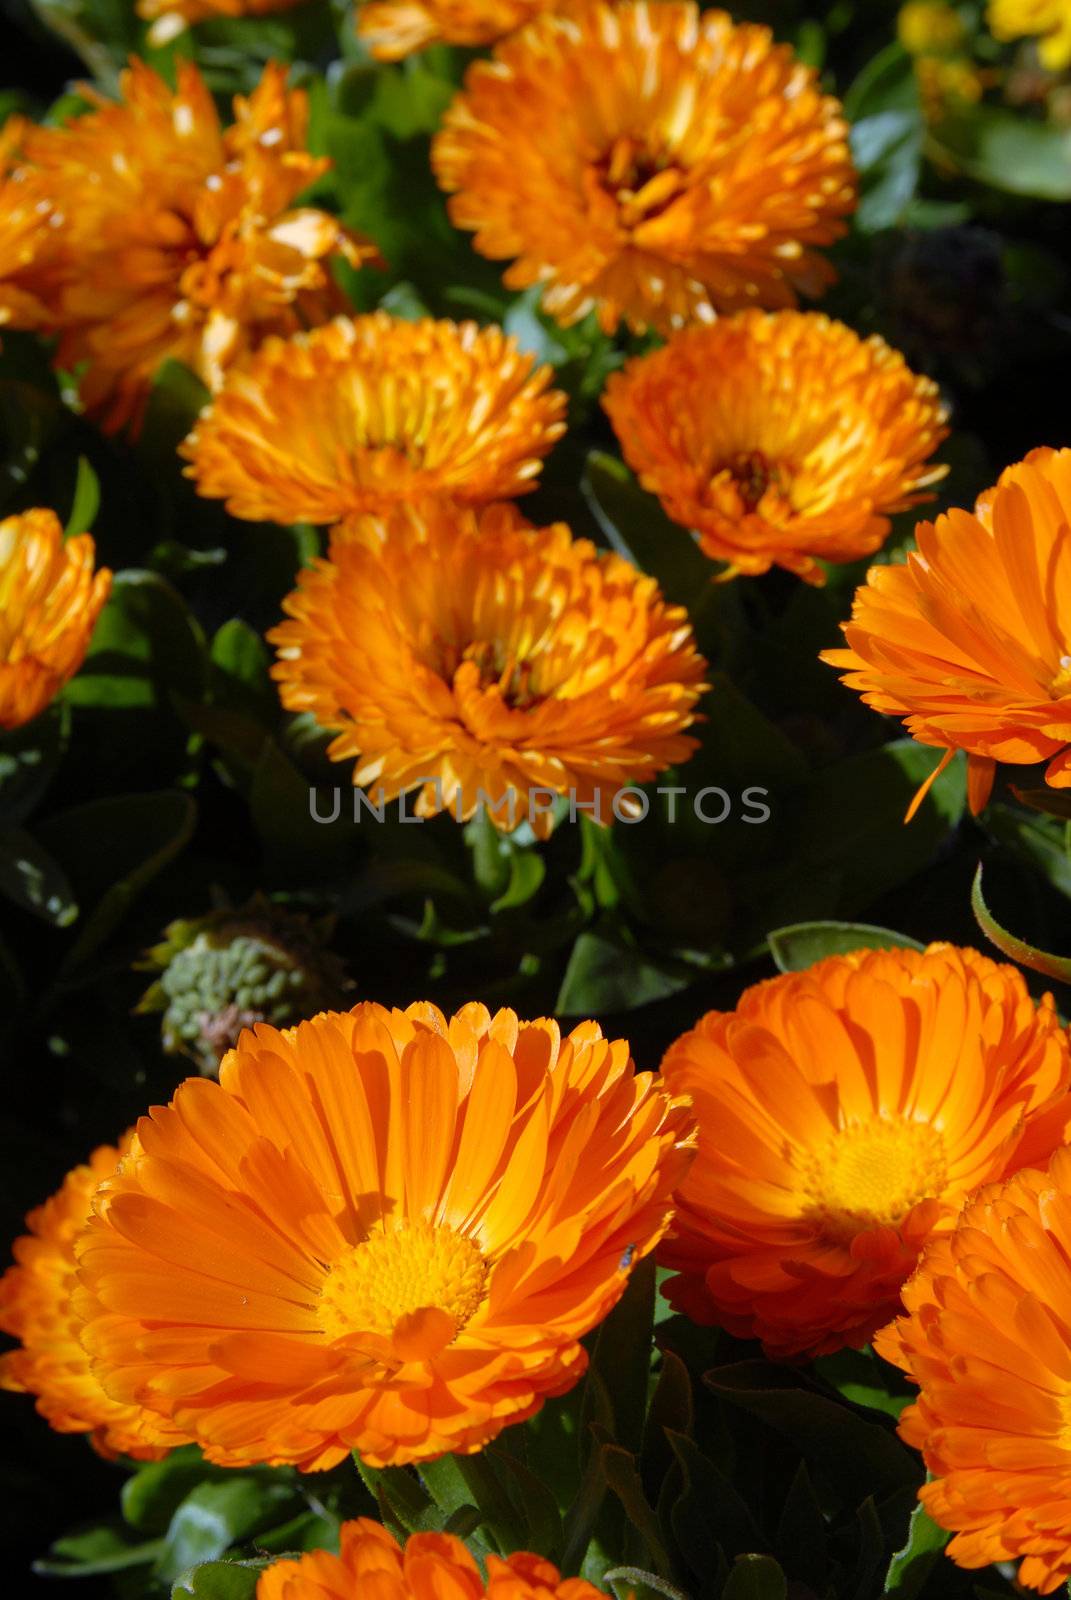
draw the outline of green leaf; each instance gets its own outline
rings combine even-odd
[[[996,921],[985,902],[982,886],[983,867],[979,864],[972,886],[971,905],[978,924],[989,939],[1004,954],[1017,963],[1064,983],[1071,984],[1071,957],[1063,957],[1040,950],[1005,929]]]
[[[239,1561],[210,1561],[196,1566],[179,1578],[171,1587],[171,1600],[184,1600],[191,1595],[196,1600],[253,1600],[260,1574],[270,1562],[256,1558]]]
[[[696,980],[696,970],[677,963],[664,963],[593,931],[581,932],[573,947],[555,1005],[555,1012],[563,1016],[590,1015],[631,1009],[676,993]]]
[[[240,618],[232,618],[221,626],[212,639],[210,650],[212,696],[215,703],[270,725],[277,718],[279,704],[277,694],[269,674],[271,660],[268,648],[259,634]]]
[[[100,506],[100,488],[98,479],[90,463],[84,456],[79,456],[75,489],[71,510],[65,530],[65,537],[70,538],[91,529]]]
[[[649,1255],[632,1267],[624,1293],[599,1327],[589,1369],[603,1379],[611,1396],[613,1411],[613,1430],[615,1442],[631,1450],[639,1450],[642,1440],[651,1357],[655,1291],[655,1265],[653,1256]]]
[[[294,1490],[291,1484],[266,1482],[261,1475],[230,1475],[225,1480],[200,1483],[179,1505],[172,1516],[165,1539],[166,1549],[157,1566],[161,1579],[174,1583],[191,1568],[207,1561],[214,1561],[231,1546],[249,1537],[259,1526],[270,1525],[273,1510],[283,1501],[293,1501]]]
[[[193,832],[197,809],[190,795],[173,790],[146,794],[112,796],[94,800],[50,817],[38,827],[45,846],[56,855],[69,873],[84,907],[92,906],[63,965],[67,971],[84,961],[115,929],[147,886],[185,846]]]
[[[893,1557],[887,1570],[883,1594],[897,1596],[901,1600],[913,1600],[920,1594],[937,1559],[951,1537],[950,1533],[934,1523],[921,1503],[916,1506],[911,1515],[907,1542]]]
[[[773,1557],[755,1554],[745,1554],[738,1556],[722,1592],[722,1600],[785,1600],[788,1592],[786,1578],[780,1565]]]
[[[714,579],[717,569],[700,550],[688,530],[669,520],[656,498],[642,489],[621,460],[597,450],[589,455],[580,489],[611,546],[642,571],[656,578],[667,600],[682,605],[694,605]]]
[[[189,1493],[208,1477],[225,1477],[225,1470],[207,1464],[196,1445],[179,1447],[162,1460],[141,1465],[123,1484],[120,1497],[121,1508],[126,1522],[141,1532],[162,1533],[166,1531],[177,1507]]]
[[[99,619],[83,667],[62,693],[74,706],[163,708],[171,691],[198,700],[207,685],[207,664],[203,635],[179,594],[158,574],[145,570],[126,570],[116,574],[111,595]]]
[[[688,1596],[680,1589],[670,1583],[661,1575],[632,1566],[622,1566],[609,1569],[603,1575],[603,1583],[626,1583],[629,1587],[629,1591],[641,1596],[645,1593],[666,1597],[666,1600],[689,1600]]]
[[[63,869],[35,838],[20,828],[6,827],[0,829],[0,893],[15,904],[60,929],[69,926],[78,916],[78,905]]]
[[[775,1535],[775,1550],[785,1569],[791,1576],[816,1588],[821,1586],[827,1567],[827,1537],[825,1520],[805,1463],[800,1462],[784,1504]]]
[[[689,1439],[670,1430],[668,1439],[683,1475],[683,1489],[670,1508],[669,1518],[674,1536],[688,1565],[697,1576],[703,1576],[715,1564],[718,1548],[732,1556],[764,1542],[749,1505],[730,1479]]]
[[[799,971],[830,955],[847,953],[860,949],[885,949],[906,948],[922,950],[924,946],[907,936],[870,924],[827,921],[817,921],[789,926],[772,931],[768,940],[771,954],[781,973]]]
[[[931,139],[938,154],[974,179],[1008,193],[1057,202],[1071,199],[1071,128],[1039,120],[996,106],[973,107],[969,115],[943,121]]]
[[[402,1467],[373,1468],[362,1461],[354,1451],[353,1460],[361,1479],[377,1503],[382,1521],[396,1536],[403,1540],[412,1532],[423,1530],[427,1524],[427,1512],[435,1503],[431,1494],[413,1473]]]
[[[657,1516],[645,1497],[635,1454],[626,1449],[613,1445],[604,1450],[603,1464],[607,1484],[622,1505],[627,1519],[630,1535],[641,1539],[647,1558],[663,1578],[669,1576],[672,1570],[670,1559],[663,1543]]]
[[[860,198],[855,219],[856,227],[865,234],[892,227],[901,220],[915,194],[921,173],[924,127],[921,109],[917,103],[911,108],[882,110],[855,123],[851,130],[851,148],[861,180]]]
[[[0,821],[13,825],[23,822],[44,795],[59,765],[67,742],[69,717],[65,707],[54,703],[43,714],[19,728],[0,734]]]
[[[523,1543],[525,1548],[552,1560],[559,1558],[563,1537],[563,1520],[552,1490],[516,1456],[491,1446],[484,1453],[491,1459],[500,1478],[504,1479],[514,1507],[526,1522],[527,1530]]]
[[[49,1556],[35,1562],[33,1570],[40,1575],[56,1577],[87,1577],[149,1565],[159,1557],[164,1547],[162,1540],[145,1541],[134,1538],[128,1530],[117,1524],[95,1527],[63,1536],[52,1545]]]
[[[887,1427],[861,1417],[849,1407],[799,1386],[790,1370],[759,1361],[746,1361],[705,1373],[704,1382],[721,1398],[745,1410],[788,1437],[807,1459],[816,1460],[849,1504],[856,1505],[863,1483],[879,1496],[916,1483],[919,1474],[914,1458]]]

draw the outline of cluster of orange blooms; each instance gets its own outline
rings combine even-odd
[[[972,951],[939,946],[842,955],[749,989],[732,1013],[709,1013],[670,1047],[659,1074],[635,1073],[625,1042],[472,1004],[448,1018],[428,1003],[323,1014],[282,1032],[260,1023],[224,1058],[218,1082],[191,1079],[33,1213],[0,1289],[0,1324],[20,1342],[0,1364],[0,1383],[32,1393],[52,1425],[141,1460],[193,1440],[212,1462],[327,1468],[352,1450],[373,1467],[477,1450],[577,1382],[587,1361],[581,1341],[622,1295],[633,1262],[654,1253],[674,1307],[796,1360],[871,1340],[921,1386],[901,1425],[934,1474],[922,1495],[965,1566],[1021,1558],[1021,1581],[1048,1593],[1071,1574],[1071,1278],[1071,1043],[1050,999],[1034,1005],[1019,974]],[[514,505],[565,428],[566,398],[500,328],[347,313],[333,267],[374,264],[375,245],[299,195],[328,165],[306,149],[306,99],[271,65],[225,129],[196,67],[182,65],[176,89],[135,60],[116,103],[101,100],[60,128],[7,124],[0,149],[0,324],[55,336],[57,364],[78,371],[82,404],[107,428],[138,427],[163,360],[185,361],[212,393],[182,452],[197,488],[241,517],[328,526],[328,555],[301,573],[272,639],[283,706],[313,713],[359,786],[471,817],[481,795],[612,791],[688,758],[706,669],[684,608],[666,603],[653,580],[560,525],[533,528]],[[378,54],[395,58],[433,39],[499,45],[471,69],[432,146],[453,219],[557,320],[654,331],[666,341],[613,374],[602,401],[629,465],[727,577],[782,569],[821,583],[821,564],[869,557],[944,471],[930,460],[948,430],[938,391],[883,342],[796,306],[832,277],[822,249],[843,234],[856,191],[841,108],[771,33],[680,0],[553,7],[536,0],[377,0],[361,18]],[[831,662],[866,701],[944,755],[967,751],[971,808],[985,806],[997,764],[1047,762],[1047,783],[1071,788],[1071,451],[1036,450],[976,503],[921,524],[906,564],[872,565]],[[32,721],[80,666],[110,586],[87,534],[67,540],[51,511],[0,521],[0,729]],[[348,1593],[363,1573],[382,1575],[383,1594],[587,1598],[596,1591],[522,1552],[480,1573],[456,1539],[422,1534],[402,1549],[376,1524],[346,1527],[340,1552],[279,1562],[260,1578],[261,1600]],[[158,28],[235,10],[221,0],[146,1]]]

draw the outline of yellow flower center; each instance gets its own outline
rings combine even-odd
[[[800,1185],[805,1197],[804,1214],[818,1223],[826,1236],[836,1242],[845,1242],[865,1228],[898,1224],[918,1202],[938,1196],[947,1184],[947,1162],[943,1136],[933,1125],[919,1121],[879,1117],[840,1129],[819,1152],[808,1157],[800,1169]]]
[[[401,1361],[428,1359],[449,1345],[477,1311],[483,1299],[489,1266],[475,1243],[451,1228],[418,1221],[376,1231],[333,1265],[321,1289],[319,1317],[322,1330],[330,1340],[368,1332],[387,1342]]]

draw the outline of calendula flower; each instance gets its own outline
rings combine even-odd
[[[843,681],[876,710],[901,717],[918,742],[943,749],[944,755],[913,804],[912,815],[932,782],[958,749],[969,752],[969,803],[976,814],[988,801],[997,763],[1048,763],[1045,780],[1058,789],[1071,786],[1071,554],[1066,531],[1071,514],[1071,451],[1041,449],[1004,471],[996,487],[978,499],[973,513],[955,509],[916,529],[917,548],[903,565],[872,567],[855,597],[851,621],[842,625],[849,648],[825,651],[821,658],[845,671]]]
[[[620,790],[690,756],[696,743],[683,732],[693,723],[706,664],[695,649],[685,609],[664,603],[654,581],[620,558],[572,537],[567,527],[528,528],[510,505],[476,511],[430,502],[351,522],[335,534],[328,559],[303,570],[284,608],[290,618],[268,636],[280,656],[273,670],[286,709],[312,712],[319,724],[338,734],[328,749],[333,760],[356,761],[352,777],[379,805],[417,789],[416,814],[429,817],[446,808],[460,821],[483,808],[505,832],[526,820],[542,836],[550,829],[550,800],[566,792],[607,823]]]
[[[137,14],[152,24],[148,32],[149,43],[158,48],[170,42],[190,27],[204,21],[265,16],[289,10],[303,4],[306,0],[138,0]]]
[[[468,504],[515,496],[532,487],[544,456],[564,430],[565,395],[548,387],[552,369],[540,367],[498,328],[427,319],[411,322],[380,313],[342,320],[286,341],[274,339],[232,376],[181,448],[200,493],[224,499],[233,515],[256,520],[334,522],[354,513],[384,511],[394,504],[440,494]]]
[[[95,546],[89,533],[64,540],[62,527],[52,510],[35,509],[0,520],[0,729],[12,729],[30,721],[42,711],[82,664],[98,617],[111,590],[112,573],[103,567],[94,573]]]
[[[990,0],[987,17],[990,28],[996,38],[1006,41],[1027,37],[1037,37],[1038,54],[1043,66],[1054,72],[1061,71],[1071,63],[1071,9],[1065,0]]]
[[[1019,1560],[1018,1581],[1024,1587],[1052,1594],[1071,1576],[1071,1452],[1066,1421],[1071,1397],[1071,1152],[1067,1146],[1055,1152],[1046,1170],[1027,1170],[982,1190],[965,1208],[953,1232],[932,1242],[902,1293],[908,1313],[878,1334],[874,1345],[882,1356],[902,1367],[921,1389],[918,1401],[901,1412],[900,1433],[922,1452],[933,1478],[918,1493],[932,1519],[954,1533],[947,1554],[964,1569]]]
[[[1047,1158],[1064,1137],[1071,1111],[1071,1045],[1049,995],[1036,1007],[1019,972],[970,950],[935,943],[924,952],[901,949],[836,956],[749,988],[733,1013],[710,1012],[669,1048],[661,1072],[670,1093],[692,1096],[699,1129],[698,1157],[678,1191],[676,1220],[659,1258],[680,1274],[664,1287],[672,1304],[699,1322],[720,1324],[737,1337],[758,1337],[774,1358],[821,1354],[864,1342],[899,1309],[899,1291],[929,1237],[950,1227],[965,1198],[977,1187]]]
[[[763,573],[776,563],[817,584],[825,580],[817,560],[847,561],[875,552],[890,531],[889,515],[926,498],[918,491],[942,477],[947,469],[925,465],[948,430],[935,384],[909,370],[902,357],[877,337],[861,340],[851,329],[820,314],[751,311],[678,333],[664,347],[631,362],[609,379],[603,399],[625,456],[645,487],[658,495],[669,517],[694,530],[706,555],[729,563],[729,575]]]
[[[372,1466],[424,1460],[449,1451],[472,1452],[578,1380],[587,1360],[580,1340],[621,1297],[632,1261],[652,1250],[666,1226],[691,1137],[687,1108],[633,1070],[626,1042],[605,1040],[594,1023],[583,1023],[563,1039],[554,1021],[525,1022],[471,1003],[449,1019],[428,1003],[391,1011],[369,1002],[348,1013],[323,1013],[284,1032],[259,1023],[221,1064],[219,1082],[195,1077],[138,1125],[136,1146],[101,1196],[79,1252],[88,1310],[82,1338],[109,1393],[158,1409],[195,1437],[213,1461],[293,1463],[310,1470],[332,1466],[353,1448]]]
[[[0,128],[0,328],[46,329],[51,316],[41,296],[41,283],[54,272],[57,253],[56,231],[51,224],[51,208],[40,184],[21,161],[22,144],[29,124],[20,117],[9,117]]]
[[[474,63],[433,144],[433,164],[457,227],[474,230],[476,249],[493,259],[516,258],[503,280],[513,289],[540,284],[544,309],[566,324],[597,308],[600,326],[612,332],[623,317],[638,332],[650,325],[662,332],[746,306],[791,307],[799,294],[818,295],[834,277],[816,248],[837,240],[855,203],[855,181],[841,107],[820,92],[815,74],[761,26],[734,24],[726,13],[677,0],[656,4],[585,4],[567,15],[543,14],[495,49],[493,60]]]
[[[357,9],[357,32],[368,44],[374,56],[383,60],[399,60],[436,42],[467,46],[479,46],[498,40],[517,30],[540,12],[555,4],[557,0],[366,0]]]
[[[58,1432],[88,1433],[95,1448],[106,1457],[122,1454],[142,1459],[159,1459],[169,1446],[184,1441],[158,1417],[110,1399],[93,1374],[89,1356],[80,1343],[76,1304],[78,1291],[75,1243],[89,1216],[92,1200],[102,1181],[112,1176],[131,1139],[129,1133],[117,1147],[100,1146],[86,1164],[72,1169],[55,1195],[26,1217],[29,1233],[14,1242],[15,1263],[0,1278],[0,1330],[17,1338],[20,1347],[0,1355],[0,1388],[35,1395],[38,1410]]]
[[[177,91],[137,58],[121,76],[121,101],[113,104],[88,87],[83,92],[94,108],[60,127],[33,129],[25,138],[26,155],[47,186],[61,229],[68,265],[53,307],[62,332],[57,359],[68,371],[85,364],[82,401],[112,429],[138,416],[158,366],[169,357],[186,362],[210,388],[218,388],[226,368],[270,333],[286,333],[329,316],[344,303],[329,270],[333,259],[359,265],[377,252],[322,210],[294,205],[296,197],[330,165],[306,151],[307,98],[303,92],[286,90],[286,69],[269,64],[252,96],[234,98],[234,124],[224,131],[210,93],[193,63],[179,62]]]
[[[489,1554],[485,1580],[471,1554],[457,1537],[444,1533],[410,1534],[403,1548],[381,1524],[363,1518],[341,1524],[339,1555],[318,1550],[271,1564],[259,1577],[255,1600],[348,1600],[372,1584],[385,1600],[485,1600],[603,1600],[603,1592],[581,1578],[562,1579],[556,1567],[538,1555],[522,1551],[504,1558]]]

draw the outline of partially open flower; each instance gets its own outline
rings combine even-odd
[[[83,662],[97,618],[111,590],[112,573],[103,567],[94,573],[95,545],[89,533],[64,541],[63,529],[52,510],[35,509],[0,520],[0,729],[15,729],[40,714]]]
[[[348,1013],[325,1013],[284,1032],[259,1023],[223,1061],[218,1082],[195,1077],[138,1124],[136,1145],[102,1195],[79,1250],[87,1320],[81,1335],[101,1382],[115,1399],[156,1408],[221,1464],[292,1463],[309,1470],[332,1466],[354,1449],[372,1466],[426,1460],[449,1451],[473,1452],[577,1381],[587,1362],[581,1339],[620,1299],[633,1262],[652,1250],[670,1220],[671,1196],[691,1152],[688,1107],[634,1071],[626,1042],[605,1040],[594,1023],[582,1023],[564,1038],[553,1020],[530,1022],[471,1003],[449,1019],[427,1002],[402,1011],[364,1003]]]
[[[710,1012],[670,1047],[661,1070],[670,1093],[691,1096],[699,1128],[699,1155],[677,1193],[678,1211],[659,1259],[678,1273],[664,1288],[672,1304],[701,1323],[718,1323],[737,1336],[759,1338],[773,1358],[823,1354],[864,1342],[897,1312],[900,1290],[928,1237],[950,1228],[964,1199],[980,1185],[1047,1158],[1065,1138],[1071,1112],[1071,1043],[1049,996],[1036,1007],[1018,970],[967,950],[937,943],[923,952],[907,949],[858,951],[758,984],[745,992],[733,1013]]]
[[[625,0],[615,7],[592,0],[562,14],[544,13],[498,46],[491,61],[474,62],[433,143],[433,165],[457,227],[474,230],[476,249],[492,259],[515,259],[504,280],[511,289],[540,284],[544,309],[569,324],[596,308],[601,327],[612,332],[623,318],[637,332],[651,325],[662,332],[746,306],[784,307],[823,291],[835,275],[817,249],[838,239],[857,200],[842,107],[820,91],[816,75],[763,27],[734,23],[724,11],[700,9],[688,0]]]
[[[729,563],[729,573],[758,574],[777,564],[814,583],[825,579],[818,560],[849,561],[874,552],[889,533],[889,515],[927,498],[921,491],[944,475],[946,468],[929,466],[927,461],[946,434],[945,411],[932,380],[914,375],[898,353],[876,336],[863,341],[850,328],[817,313],[750,311],[675,335],[665,346],[631,362],[608,379],[604,401],[625,456],[645,487],[658,495],[669,517],[695,531],[706,555]]]

